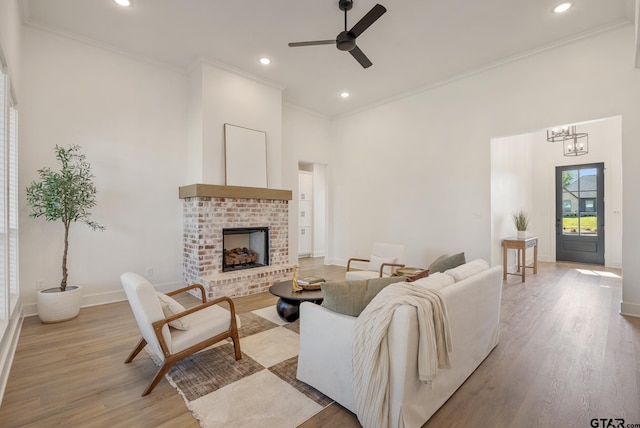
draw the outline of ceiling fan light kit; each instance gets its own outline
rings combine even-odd
[[[344,51],[348,51],[361,65],[364,69],[369,67],[373,64],[358,47],[355,40],[387,11],[384,6],[377,4],[349,30],[347,30],[347,12],[353,8],[353,0],[338,0],[338,5],[340,10],[344,11],[344,31],[338,34],[335,40],[325,40],[301,42],[294,42],[287,44],[291,47],[312,46],[316,45],[335,44],[338,49]]]

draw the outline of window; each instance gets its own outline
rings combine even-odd
[[[9,313],[8,284],[8,265],[7,261],[8,257],[8,244],[7,199],[7,179],[8,175],[7,166],[7,139],[8,133],[7,122],[6,77],[0,66],[0,188],[2,191],[0,195],[0,321],[6,320]]]
[[[0,323],[8,320],[17,302],[19,293],[18,267],[18,170],[17,172],[18,162],[17,156],[18,152],[18,112],[15,101],[11,94],[9,78],[3,71],[4,66],[0,61],[0,187],[2,191],[0,195]]]
[[[595,203],[595,199],[586,199],[582,201],[583,203],[582,211],[588,213],[594,213],[596,210]]]
[[[11,302],[15,304],[19,292],[18,281],[18,198],[18,176],[17,129],[18,111],[12,101],[9,108],[8,165],[8,197],[9,201],[8,208],[9,234],[9,251],[8,255],[9,273],[9,290],[11,297]]]

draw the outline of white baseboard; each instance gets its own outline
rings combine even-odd
[[[125,301],[126,297],[124,290],[113,291],[91,294],[86,294],[82,297],[81,308]],[[154,287],[159,291],[166,292],[180,288],[184,285],[180,282],[172,282],[174,283],[155,284]],[[25,317],[30,316],[34,316],[38,314],[37,309],[37,305],[34,301],[34,303],[25,304],[23,308],[23,313]]]
[[[332,265],[346,267],[348,260],[346,259],[329,259],[325,258],[325,264],[330,265]]]
[[[621,301],[620,314],[623,315],[631,316],[640,318],[640,304],[630,303]]]
[[[9,320],[0,341],[0,404],[2,403],[12,364],[16,350],[22,326],[23,317],[21,303],[18,301],[15,311],[15,315]]]

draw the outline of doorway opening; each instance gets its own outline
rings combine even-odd
[[[583,156],[565,157],[562,146],[547,140],[547,128],[523,134],[494,138],[491,142],[491,188],[492,264],[502,263],[502,239],[516,234],[511,215],[522,208],[531,216],[527,236],[538,236],[538,259],[542,262],[552,262],[564,260],[564,256],[556,254],[558,246],[556,241],[560,238],[571,240],[574,233],[579,233],[582,239],[564,246],[567,250],[573,245],[583,245],[589,239],[596,239],[595,243],[588,243],[592,248],[597,247],[591,262],[615,268],[622,268],[622,242],[623,228],[622,191],[623,187],[622,166],[622,118],[617,116],[577,123],[582,132],[587,132],[590,140],[589,153]],[[576,198],[575,209],[567,202],[566,209],[575,214],[569,222],[569,217],[557,212],[557,197],[556,168],[565,166],[574,171],[595,164],[606,166],[606,180],[601,173],[602,180],[598,186],[603,192],[602,196],[594,202],[587,199],[588,194],[580,194],[583,198],[581,207]],[[590,186],[584,178],[580,183],[580,192],[586,192]],[[509,268],[515,267],[515,259],[509,259]],[[562,229],[565,216],[567,227],[563,234]],[[599,230],[601,234],[599,241],[595,236]],[[596,219],[591,210],[601,215]],[[574,172],[576,180],[581,172]],[[577,229],[579,217],[581,229]],[[599,208],[597,202],[604,203]]]
[[[326,255],[327,215],[327,164],[298,162],[298,190],[297,194],[298,218],[298,257],[322,257]]]

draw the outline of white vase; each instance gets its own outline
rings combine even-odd
[[[82,288],[79,286],[67,286],[66,291],[62,292],[58,287],[39,291],[37,294],[37,304],[39,319],[44,323],[55,323],[69,320],[75,318],[79,313],[82,294]]]
[[[522,231],[518,230],[517,233],[517,237],[518,239],[522,239],[526,238],[526,231]]]

